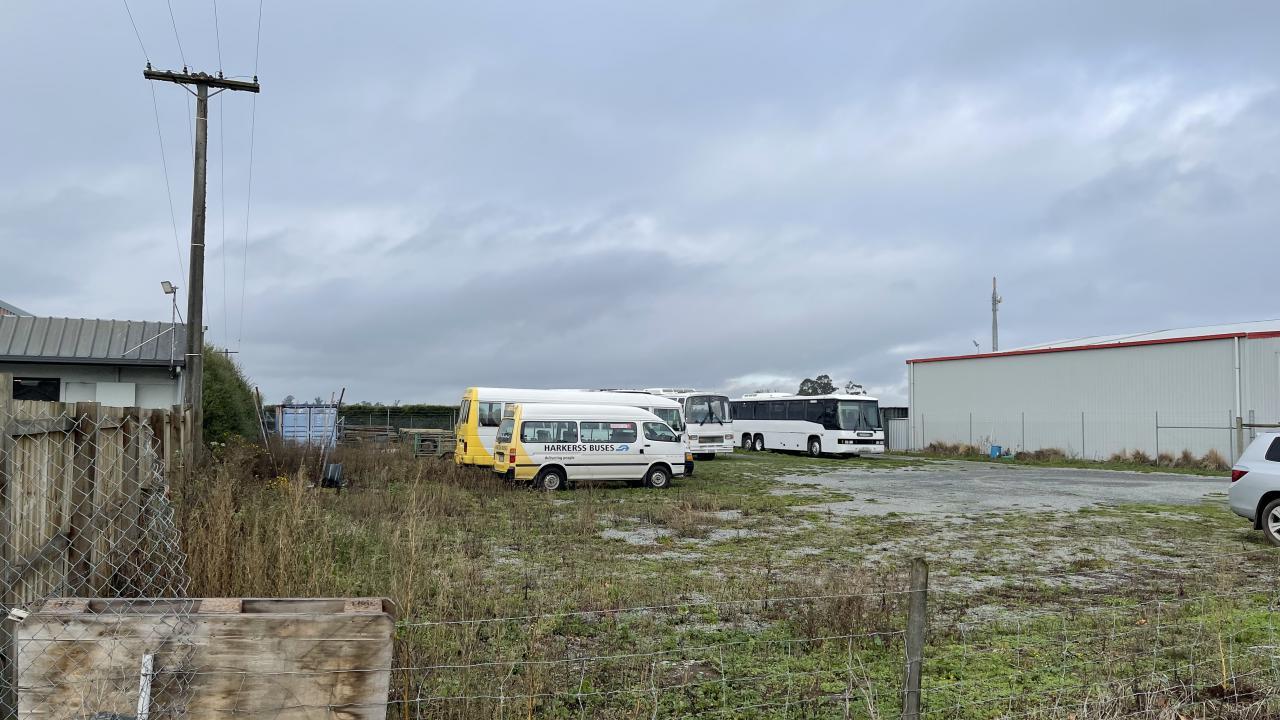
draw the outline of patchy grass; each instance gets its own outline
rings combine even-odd
[[[831,512],[822,506],[854,499],[828,487],[776,480],[845,468],[902,468],[921,460],[810,458],[748,452],[697,465],[697,474],[665,491],[599,485],[551,494],[506,486],[489,473],[393,453],[343,451],[341,458],[352,486],[340,494],[311,488],[307,458],[280,453],[274,465],[240,447],[179,493],[178,503],[197,593],[208,595],[386,595],[400,608],[392,717],[486,718],[491,717],[896,717],[899,712],[908,561],[919,554],[931,561],[930,634],[925,671],[925,704],[930,717],[972,719],[1006,717],[1137,717],[1260,718],[1276,711],[1274,646],[1276,555],[1217,501],[1194,505],[1094,506],[1071,512],[853,516]]]
[[[1203,457],[1197,458],[1186,452],[1179,456],[1162,453],[1158,459],[1153,459],[1138,451],[1114,454],[1106,460],[1090,460],[1071,457],[1061,450],[1050,449],[1024,453],[992,460],[989,455],[976,446],[933,443],[928,449],[920,451],[896,451],[895,457],[919,459],[946,459],[1030,466],[1109,470],[1150,473],[1154,472],[1221,477],[1229,474],[1230,465],[1217,451],[1211,451]]]

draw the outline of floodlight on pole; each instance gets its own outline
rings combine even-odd
[[[174,295],[179,287],[166,280],[161,282],[162,289],[165,294],[170,295]]]

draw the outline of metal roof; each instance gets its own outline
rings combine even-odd
[[[0,311],[0,315],[9,314],[19,316],[30,316],[30,313],[20,308],[0,300]]]
[[[1154,331],[1117,335],[1093,336],[1069,340],[1062,340],[995,352],[969,354],[911,359],[907,360],[908,364],[946,361],[990,358],[1072,351],[1117,348],[1239,338],[1257,338],[1280,337],[1280,319],[1265,320]]]
[[[186,334],[185,324],[154,322],[18,316],[0,316],[0,362],[25,362],[71,364],[142,365],[184,365]]]
[[[1127,334],[1095,336],[1066,340],[1062,340],[1010,349],[1009,352],[1032,350],[1053,349],[1127,343],[1206,339],[1206,337],[1237,336],[1259,333],[1280,332],[1280,319],[1267,320],[1160,330]]]

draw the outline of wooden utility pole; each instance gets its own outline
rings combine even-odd
[[[226,90],[246,91],[258,93],[260,89],[256,75],[252,82],[224,78],[220,72],[216,77],[203,73],[191,73],[185,66],[181,73],[170,71],[155,71],[148,62],[144,75],[146,79],[171,82],[185,86],[194,86],[196,99],[194,173],[188,293],[187,342],[185,358],[186,386],[185,403],[191,410],[191,440],[185,465],[197,459],[203,448],[202,414],[204,333],[203,322],[207,150],[209,88],[216,88],[214,95]]]

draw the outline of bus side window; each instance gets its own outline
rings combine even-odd
[[[789,401],[787,404],[787,420],[804,420],[805,417],[807,401]]]
[[[817,423],[821,423],[822,407],[821,401],[810,401],[805,403],[805,415],[804,419],[809,422]]]
[[[786,404],[782,402],[769,402],[769,410],[768,419],[773,420],[786,420]]]
[[[826,429],[831,430],[839,429],[836,401],[832,400],[825,400],[818,402],[822,409],[817,421]]]
[[[496,427],[500,425],[502,417],[503,403],[499,402],[481,402],[478,409],[479,411],[478,417],[480,426],[489,427]]]

